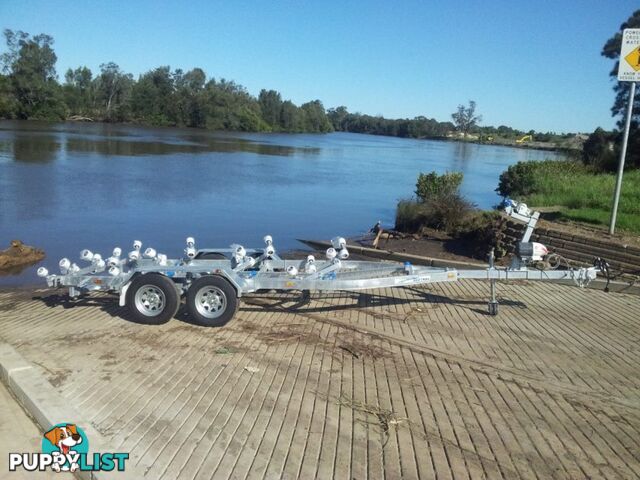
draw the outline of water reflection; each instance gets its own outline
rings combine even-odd
[[[475,152],[477,145],[464,142],[454,142],[454,171],[460,171],[465,173],[469,162],[472,158]]]
[[[165,141],[151,140],[140,141],[127,138],[119,138],[115,136],[108,138],[91,138],[71,136],[66,139],[66,149],[70,152],[89,153],[93,154],[126,156],[157,155],[165,155],[178,153],[187,154],[198,154],[208,152],[228,153],[239,152],[245,152],[266,155],[291,156],[297,153],[314,154],[319,154],[319,149],[290,147],[289,146],[262,144],[238,139],[214,139],[193,137],[187,141],[173,143]]]
[[[54,160],[60,148],[60,144],[56,137],[52,135],[35,135],[31,136],[17,135],[12,142],[8,142],[9,148],[14,160],[21,162],[35,162],[39,163],[48,162]]]

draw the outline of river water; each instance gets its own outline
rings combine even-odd
[[[464,173],[463,193],[480,207],[490,207],[500,201],[495,191],[500,173],[515,162],[560,157],[556,153],[505,147],[339,133],[322,135],[217,133],[189,129],[151,128],[123,125],[23,122],[0,121],[0,249],[6,248],[12,238],[44,249],[48,256],[42,264],[56,272],[59,258],[66,256],[77,262],[79,251],[84,247],[108,257],[115,245],[127,252],[134,238],[172,257],[181,255],[185,236],[194,236],[201,247],[226,246],[233,242],[258,247],[264,234],[271,234],[278,249],[300,248],[296,238],[328,239],[336,235],[349,236],[363,233],[378,220],[392,228],[397,200],[412,196],[418,172],[460,171]],[[17,285],[37,282],[34,266],[17,275],[0,277],[0,285]]]

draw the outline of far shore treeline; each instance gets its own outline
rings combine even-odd
[[[212,130],[267,132],[305,132],[318,133],[341,131],[412,138],[445,138],[457,129],[453,122],[442,122],[422,116],[411,119],[390,119],[350,112],[343,106],[326,110],[319,99],[299,105],[284,99],[276,90],[261,90],[257,98],[236,82],[209,77],[201,68],[195,68],[186,71],[162,65],[135,78],[113,62],[103,63],[97,73],[84,66],[67,70],[61,84],[56,69],[57,58],[53,48],[54,38],[45,34],[32,36],[24,32],[5,29],[6,51],[0,55],[0,118],[58,121],[73,120],[138,123],[147,125],[204,128]],[[524,133],[506,126],[495,127],[475,127],[475,133],[515,138]],[[536,134],[536,140],[548,142],[550,134]]]

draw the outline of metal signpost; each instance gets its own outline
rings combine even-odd
[[[624,29],[619,62],[618,79],[620,81],[631,82],[629,94],[629,98],[625,121],[625,125],[617,175],[609,232],[612,235],[615,231],[615,227],[623,174],[631,119],[632,115],[635,93],[636,82],[640,80],[640,29]]]

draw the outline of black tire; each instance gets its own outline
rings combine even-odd
[[[209,275],[198,278],[189,287],[186,298],[186,302],[189,314],[197,323],[204,326],[217,327],[222,326],[232,319],[236,312],[239,304],[236,291],[230,282],[222,277],[215,275]]]
[[[168,322],[176,313],[180,304],[180,300],[178,292],[171,280],[165,276],[157,273],[149,273],[136,276],[127,291],[126,296],[126,303],[128,307],[130,315],[135,322],[147,324],[162,324]]]

